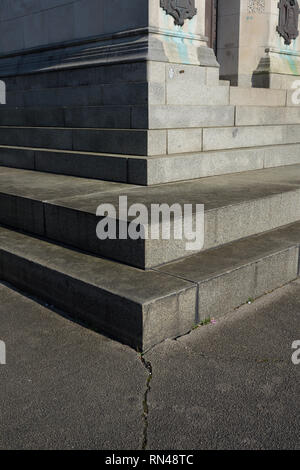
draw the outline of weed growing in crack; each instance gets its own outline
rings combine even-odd
[[[140,357],[142,363],[146,369],[148,373],[148,375],[146,383],[146,389],[144,394],[143,405],[143,411],[144,427],[143,431],[142,450],[146,450],[147,446],[148,434],[148,417],[149,413],[148,398],[149,393],[151,389],[151,386],[150,386],[152,378],[152,367],[151,363],[144,358],[143,354],[141,354]]]

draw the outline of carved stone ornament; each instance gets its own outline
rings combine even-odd
[[[248,0],[248,13],[251,14],[259,14],[264,13],[265,9],[265,0]]]
[[[278,33],[283,37],[287,45],[291,44],[292,40],[297,38],[299,34],[298,26],[299,18],[299,5],[297,0],[281,0],[278,4],[279,11],[279,24],[277,28]]]
[[[160,6],[165,10],[167,14],[171,15],[174,19],[175,25],[183,26],[186,19],[191,19],[197,14],[197,10],[195,7],[195,0],[160,0]]]

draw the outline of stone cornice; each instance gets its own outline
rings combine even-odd
[[[156,27],[145,27],[136,29],[126,30],[112,34],[106,34],[89,37],[82,39],[61,42],[20,50],[13,51],[9,53],[0,54],[0,59],[18,56],[44,52],[63,48],[80,46],[88,44],[108,41],[137,36],[154,34],[152,35],[160,35],[204,42],[207,42],[208,38],[206,36],[196,35],[184,32],[180,30],[169,30]]]

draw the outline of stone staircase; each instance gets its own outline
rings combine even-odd
[[[67,312],[70,316],[143,352],[166,338],[182,335],[202,321],[222,315],[248,301],[297,278],[300,240],[300,108],[292,105],[291,92],[284,90],[230,88],[228,83],[219,81],[217,69],[157,63],[143,63],[68,71],[59,71],[7,78],[7,105],[0,107],[0,268],[1,278]],[[96,237],[97,207],[104,203],[113,204],[117,209],[121,195],[128,196],[128,204],[142,203],[148,208],[153,204],[205,204],[205,243],[202,252],[186,252],[186,240],[100,240]],[[117,226],[131,221],[117,218]]]

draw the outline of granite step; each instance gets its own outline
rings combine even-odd
[[[152,104],[150,115],[148,111],[148,105],[123,105],[119,104],[109,105],[98,105],[94,104],[86,105],[70,105],[60,106],[53,104],[47,107],[38,105],[25,107],[21,106],[0,106],[0,126],[25,127],[38,127],[95,128],[120,129],[143,128],[147,129],[149,117],[151,125],[152,115],[157,121],[160,115],[165,119],[183,119],[182,112],[182,105],[186,113],[191,106],[191,110],[187,115],[186,124],[181,127],[197,127],[234,125],[234,107],[224,103],[213,103],[211,99],[199,104],[195,98],[189,107],[183,99],[181,104],[176,103],[174,97],[173,102]],[[165,127],[173,127],[165,120]],[[216,87],[222,91],[226,87]],[[210,93],[215,96],[215,91]]]
[[[156,156],[177,154],[181,152],[190,153],[205,151],[223,150],[280,145],[287,145],[300,143],[300,124],[276,125],[227,126],[199,128],[191,128],[183,128],[179,128],[166,129],[159,129],[159,123],[155,122],[155,129],[147,129],[140,120],[141,129],[102,129],[82,128],[10,127],[0,126],[0,146],[7,146],[66,150],[84,152],[105,153],[141,156]]]
[[[42,107],[63,106],[83,106],[106,105],[141,105],[146,104],[151,100],[152,90],[156,95],[161,96],[160,103],[164,96],[164,89],[161,84],[152,85],[146,82],[133,82],[129,83],[101,84],[95,85],[89,84],[78,86],[68,86],[47,88],[33,89],[22,91],[7,91],[7,103],[9,106],[26,107],[32,107],[32,104]]]
[[[291,165],[300,163],[300,144],[268,146],[250,148],[184,153],[181,148],[178,153],[165,155],[149,156],[142,156],[102,153],[73,151],[28,147],[0,146],[0,165],[9,167],[81,177],[90,178],[148,186],[158,184],[195,179],[274,167]]]
[[[300,232],[300,222],[268,233],[232,243],[219,248],[195,255],[185,260],[169,264],[157,270],[144,271],[128,266],[76,251],[15,231],[0,226],[0,275],[1,279],[65,312],[74,320],[83,322],[87,326],[127,344],[140,351],[145,351],[167,338],[174,338],[189,332],[192,328],[203,321],[224,315],[243,304],[283,285],[295,279],[298,275]]]
[[[30,127],[0,126],[0,145],[4,146],[25,147],[91,152],[136,155],[159,155],[167,153],[167,140],[166,131],[162,130],[130,129],[104,129],[86,128],[42,127]],[[200,138],[199,146],[201,150],[202,142]]]
[[[254,125],[229,127],[209,128],[203,129],[203,151],[253,147],[276,145],[282,145],[300,143],[300,124],[287,124],[285,125]]]
[[[99,204],[112,204],[116,211],[115,219],[117,227],[126,226],[132,221],[134,217],[119,216],[119,196],[127,196],[128,207],[141,202],[147,209],[149,213],[153,204],[168,204],[193,205],[193,220],[195,220],[196,204],[203,204],[205,209],[204,251],[244,238],[271,230],[300,220],[300,165],[289,166],[200,179],[191,181],[145,187],[50,174],[32,171],[0,167],[0,223],[56,241],[85,251],[144,269],[151,268],[192,255],[193,251],[186,251],[187,239],[176,240],[172,234],[170,240],[160,239],[115,239],[99,240],[96,235],[96,228],[101,219],[95,215]],[[149,226],[152,231],[153,225],[150,219]]]
[[[170,80],[166,85],[165,82],[140,82],[93,85],[87,85],[34,89],[23,91],[7,91],[7,105],[12,106],[30,108],[33,102],[36,106],[48,108],[54,106],[98,106],[163,104],[170,104],[181,105],[179,104],[204,106],[211,105],[229,105],[229,87],[206,85],[195,81],[188,83],[184,81],[184,87],[182,81]]]
[[[97,106],[72,106],[58,107],[52,106],[47,108],[43,107],[24,107],[0,106],[0,126],[39,127],[51,127],[92,128],[104,128],[127,129],[131,129],[131,115],[133,106]]]
[[[99,129],[104,128],[117,130],[128,129],[140,129],[144,130],[151,129],[184,129],[208,127],[234,126],[235,107],[228,105],[192,105],[161,104],[138,106],[77,106],[59,107],[55,106],[47,108],[36,107],[27,109],[23,107],[6,106],[0,109],[0,126],[6,128],[42,129],[63,128],[86,129],[93,128]]]

